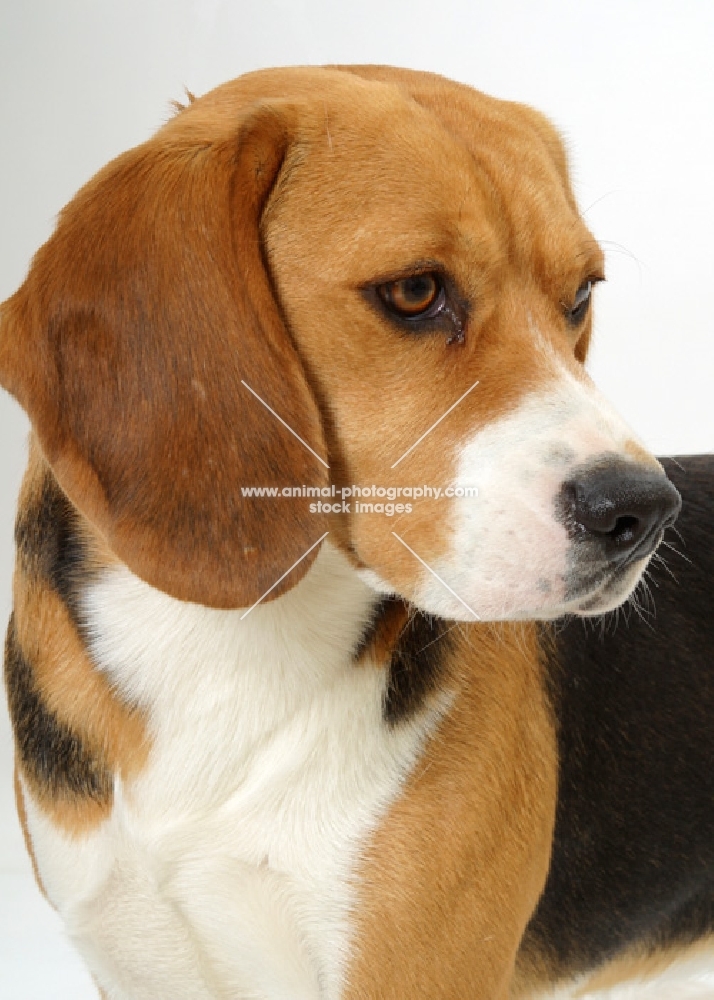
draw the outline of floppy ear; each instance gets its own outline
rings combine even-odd
[[[45,455],[69,498],[102,533],[115,554],[145,581],[177,598],[225,608],[250,606],[325,532],[323,518],[308,513],[306,502],[243,497],[241,487],[326,486],[327,468],[279,422],[243,383],[255,392],[324,460],[327,456],[319,413],[273,293],[263,260],[259,229],[262,211],[295,133],[298,109],[280,102],[261,102],[238,116],[234,133],[214,141],[158,135],[115,160],[87,185],[61,214],[56,232],[36,256],[25,284],[2,308],[0,328],[0,380],[28,412]],[[317,554],[315,549],[269,596],[273,598],[297,582]]]

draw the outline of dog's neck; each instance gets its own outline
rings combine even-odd
[[[109,567],[86,588],[83,603],[94,660],[129,702],[145,709],[165,701],[175,705],[177,689],[184,682],[197,692],[204,682],[214,690],[219,669],[239,679],[242,673],[263,672],[266,687],[273,689],[273,716],[280,701],[286,709],[333,682],[335,673],[350,667],[378,598],[340,551],[325,541],[311,569],[295,587],[282,596],[247,609],[223,611],[178,601],[143,583],[123,565]]]
[[[376,602],[376,595],[358,576],[341,552],[326,543],[305,577],[287,594],[249,610],[221,611],[178,601],[148,586],[123,566],[108,567],[85,591],[83,604],[92,657],[122,699],[145,716],[149,736],[156,751],[183,758],[172,771],[183,775],[186,800],[195,799],[191,775],[203,786],[198,797],[208,806],[229,796],[243,768],[255,769],[260,746],[280,731],[289,732],[299,719],[333,702],[335,689],[345,686],[344,699],[384,697],[387,670],[374,663],[356,666],[354,658]],[[219,763],[212,770],[193,758],[199,745],[201,761],[214,755]],[[374,674],[366,692],[359,692],[362,672]]]

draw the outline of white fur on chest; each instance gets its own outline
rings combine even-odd
[[[43,882],[99,980],[118,998],[308,998],[338,998],[350,945],[350,916],[356,901],[354,877],[367,838],[401,788],[439,714],[434,707],[409,724],[391,728],[382,719],[386,664],[355,664],[351,656],[367,622],[374,594],[358,577],[341,554],[326,544],[312,569],[298,586],[276,602],[256,607],[247,617],[181,603],[151,589],[123,568],[112,569],[88,591],[85,602],[95,660],[128,703],[137,705],[147,718],[152,748],[147,768],[128,788],[117,783],[113,816],[81,845],[61,837],[31,806],[29,820]]]

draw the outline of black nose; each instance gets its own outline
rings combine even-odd
[[[607,559],[622,564],[643,558],[651,554],[659,543],[663,531],[674,523],[681,508],[681,496],[662,472],[616,458],[589,468],[564,483],[561,492],[561,506],[572,535],[598,541]]]

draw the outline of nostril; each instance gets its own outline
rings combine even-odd
[[[617,518],[614,528],[609,533],[616,544],[620,546],[629,546],[635,543],[641,534],[641,520],[634,516],[629,515],[625,515]]]
[[[605,498],[599,497],[595,500],[591,497],[580,496],[576,502],[574,512],[575,519],[586,533],[602,540],[617,551],[628,550],[637,545],[651,526],[651,518],[647,515],[643,516],[641,512],[633,513],[621,513],[623,508],[609,497]],[[625,509],[633,507],[632,502],[624,505]]]

